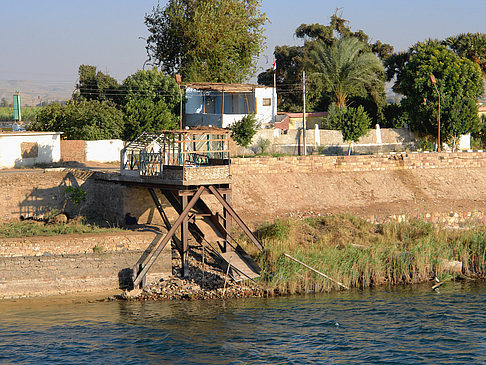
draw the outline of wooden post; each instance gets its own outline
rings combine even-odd
[[[221,121],[221,125],[219,127],[223,128],[224,126],[224,86],[222,86],[222,106]]]
[[[188,266],[188,233],[189,235],[188,226],[188,215],[186,215],[182,222],[181,229],[182,251],[181,260],[182,276],[185,277],[189,275]],[[184,195],[182,198],[182,207],[183,211],[187,206],[188,202],[188,195]]]
[[[224,207],[223,206],[224,227],[226,232],[225,233],[225,238],[224,251],[227,252],[232,250],[232,248],[230,244],[229,243],[230,239],[231,227],[231,216],[228,210]],[[231,205],[231,193],[226,193],[222,195],[225,199],[227,203]]]

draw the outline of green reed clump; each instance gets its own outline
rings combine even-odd
[[[270,287],[284,293],[290,293],[311,291],[326,291],[336,288],[335,284],[286,257],[286,253],[342,283],[348,286],[361,288],[375,285],[424,282],[434,276],[441,277],[449,273],[448,263],[453,260],[463,262],[463,275],[482,277],[486,277],[486,231],[484,227],[459,231],[443,229],[419,220],[381,225],[375,225],[356,217],[344,215],[297,220],[279,220],[264,226],[263,234],[259,236],[265,248],[264,252],[258,255],[258,260],[262,267],[261,279]]]

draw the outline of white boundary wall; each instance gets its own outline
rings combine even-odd
[[[120,153],[124,146],[124,142],[121,140],[99,140],[95,141],[86,141],[85,148],[85,155],[86,161],[101,162],[112,162],[120,160]]]
[[[59,162],[61,154],[60,149],[60,139],[62,132],[7,132],[5,133],[0,133],[0,168],[17,168],[25,166],[32,166],[38,164],[46,164]]]

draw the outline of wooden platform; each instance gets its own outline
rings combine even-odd
[[[260,276],[260,269],[251,257],[243,251],[238,250],[236,251],[232,251],[226,252],[221,254],[222,258],[230,265],[229,275],[237,282],[243,280],[254,279]]]

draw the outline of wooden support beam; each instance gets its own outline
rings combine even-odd
[[[167,230],[168,232],[171,228],[171,224],[164,210],[153,188],[148,188],[148,189],[156,207],[163,220]],[[183,249],[181,241],[175,236],[173,238],[174,243],[175,243],[178,250],[181,254]]]
[[[251,231],[233,209],[230,204],[226,201],[215,187],[209,184],[208,188],[228,212],[238,225],[242,228],[245,233],[260,251],[263,251],[263,247],[256,237],[255,237]]]
[[[143,279],[155,260],[156,260],[169,240],[170,240],[189,213],[192,208],[200,197],[205,188],[204,186],[200,186],[196,193],[188,203],[181,214],[177,219],[172,227],[162,240],[154,251],[152,251],[152,258],[148,261],[146,266],[138,273],[137,277],[134,281],[134,287],[137,287]]]
[[[177,193],[178,196],[189,195],[194,195],[194,193],[198,190],[194,189],[188,189],[186,190],[178,190]],[[218,189],[221,193],[222,194],[230,194],[232,190],[230,189],[232,188],[218,188]],[[204,195],[211,194],[211,192],[207,191],[206,192],[202,194]]]
[[[224,228],[227,233],[225,237],[225,243],[224,248],[225,252],[231,251],[230,239],[231,227],[231,216],[228,211],[224,206],[223,208]],[[231,191],[227,193],[223,193],[223,196],[228,203],[229,204],[231,204]]]
[[[225,229],[221,224],[219,221],[217,216],[213,214],[211,210],[204,201],[200,199],[197,203],[196,202],[195,209],[196,209],[204,214],[208,214],[208,217],[210,221],[212,228],[219,233],[222,237],[226,237],[228,234]]]
[[[181,201],[179,200],[177,196],[173,191],[164,189],[161,189],[161,191],[167,199],[177,212],[179,214],[181,214],[183,210]],[[189,222],[189,231],[198,243],[202,243],[204,235],[203,233],[195,223],[191,222]],[[194,191],[194,192],[193,196],[196,192],[197,191]]]
[[[188,259],[188,234],[189,236],[188,227],[188,214],[183,219],[181,226],[181,230],[182,248],[181,260],[182,276],[186,278],[189,274]],[[188,196],[182,196],[182,206],[184,210],[187,207],[188,203]]]

